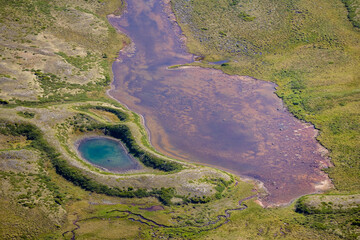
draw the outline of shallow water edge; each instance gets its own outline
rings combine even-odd
[[[167,70],[167,66],[194,62],[195,56],[186,52],[178,25],[167,13],[170,6],[157,2],[129,1],[127,11],[120,17],[109,17],[110,23],[119,30],[127,34],[132,40],[132,44],[120,52],[119,58],[113,65],[114,80],[109,95],[144,117],[144,122],[151,136],[151,143],[160,152],[169,156],[216,167],[242,176],[246,176],[262,181],[270,194],[264,201],[268,204],[284,204],[299,196],[324,190],[330,181],[320,169],[331,166],[329,162],[323,155],[323,149],[315,138],[317,132],[312,125],[304,123],[296,119],[287,111],[282,102],[274,93],[274,84],[243,76],[233,76],[225,74],[219,70],[200,68],[184,68]]]

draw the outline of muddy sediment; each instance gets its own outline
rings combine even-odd
[[[230,76],[218,70],[201,68],[191,68],[167,69],[172,65],[194,62],[195,56],[186,52],[180,29],[172,17],[168,16],[169,7],[160,1],[128,1],[128,8],[122,17],[109,17],[110,24],[131,37],[132,43],[120,53],[119,59],[113,65],[114,80],[113,89],[109,91],[110,95],[136,112],[143,115],[151,135],[151,142],[159,151],[170,156],[204,164],[208,164],[241,175],[245,175],[262,181],[270,194],[263,202],[266,205],[286,203],[299,196],[326,189],[330,181],[320,168],[328,167],[330,163],[323,156],[322,148],[315,138],[317,132],[312,125],[304,123],[293,117],[286,109],[279,98],[274,94],[275,84],[244,76]]]

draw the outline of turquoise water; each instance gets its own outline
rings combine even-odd
[[[121,171],[135,169],[139,168],[138,162],[129,155],[124,148],[118,141],[107,138],[97,137],[99,138],[90,138],[82,140],[78,146],[78,150],[83,158],[89,162],[95,165],[106,169],[110,171]]]

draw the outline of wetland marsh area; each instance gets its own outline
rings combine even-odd
[[[28,0],[16,1],[0,0],[0,220],[0,239],[267,239],[359,239],[360,235],[360,77],[360,63],[359,0],[252,0],[127,0]]]

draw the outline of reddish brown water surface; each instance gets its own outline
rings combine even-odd
[[[129,36],[133,43],[120,53],[119,60],[113,64],[114,80],[110,95],[136,112],[143,115],[151,136],[151,143],[161,152],[171,156],[218,167],[240,175],[250,176],[263,182],[270,194],[264,201],[265,204],[281,204],[301,195],[317,191],[320,183],[324,183],[329,179],[321,173],[320,168],[326,167],[327,163],[320,153],[320,146],[314,138],[316,132],[313,127],[296,119],[283,108],[281,100],[274,94],[275,84],[247,77],[229,76],[218,70],[199,68],[187,68],[168,70],[168,66],[193,62],[194,55],[187,53],[180,38],[180,29],[169,14],[164,11],[164,3],[157,1],[134,0],[128,2],[127,11],[120,17],[109,17],[111,24]]]

